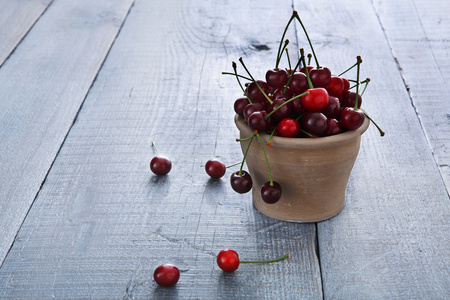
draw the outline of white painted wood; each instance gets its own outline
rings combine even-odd
[[[58,1],[52,4],[0,69],[0,168],[1,172],[0,189],[0,262],[2,262],[10,247],[18,230],[35,198],[58,151],[114,39],[117,34],[131,4],[131,1]]]
[[[49,6],[53,0],[17,0],[13,1],[7,0],[1,0],[0,3],[1,10],[0,11],[0,68],[3,63],[32,27],[36,21]]]

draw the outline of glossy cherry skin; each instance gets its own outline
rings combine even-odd
[[[270,119],[271,118],[267,118],[267,112],[265,111],[258,111],[254,112],[248,117],[247,122],[249,128],[253,131],[257,130],[259,132],[264,132],[270,130],[272,125]]]
[[[288,117],[292,111],[290,104],[291,103],[285,104],[286,100],[284,99],[278,98],[280,99],[275,100],[272,105],[268,108],[268,113],[270,113],[276,109],[276,111],[271,114],[270,117],[273,122],[278,122],[283,119]]]
[[[223,177],[226,172],[226,166],[220,161],[216,159],[211,159],[210,161],[209,159],[205,165],[205,170],[208,175],[212,178],[218,179],[222,177]]]
[[[313,111],[308,111],[302,116],[303,125],[306,131],[314,135],[318,135],[319,136],[324,134],[327,130],[328,126],[327,121],[327,117],[323,114],[321,112]]]
[[[274,181],[273,182],[273,186],[270,185],[270,181],[268,181],[263,184],[261,188],[261,197],[264,202],[269,204],[273,204],[279,201],[281,197],[282,193],[282,190],[280,184]]]
[[[272,70],[268,70],[266,73],[266,81],[269,86],[276,89],[279,88],[283,87],[287,82],[289,78],[289,76],[286,70],[282,69],[274,70],[273,68]]]
[[[355,107],[356,97],[356,93],[354,92],[346,92],[342,97],[340,101],[341,103],[341,107],[349,107],[353,108]],[[360,108],[362,103],[362,98],[359,94],[358,97],[358,106],[356,107]]]
[[[253,182],[251,177],[250,174],[245,171],[242,171],[242,175],[239,175],[239,171],[237,171],[232,174],[230,178],[231,187],[235,192],[243,194],[248,192],[251,190]]]
[[[150,163],[150,168],[153,173],[157,175],[165,175],[169,173],[171,169],[172,165],[170,160],[166,157],[162,156],[155,156],[157,157],[153,157]]]
[[[275,90],[273,94],[273,99],[274,101],[281,98],[284,99],[289,99],[293,97],[293,92],[291,91],[289,87],[286,90],[286,92],[284,92],[285,88],[280,88]]]
[[[285,137],[297,137],[300,132],[300,126],[298,122],[295,119],[291,118],[285,118],[279,122],[278,127],[277,125],[277,130],[280,136]]]
[[[297,95],[301,94],[307,90],[308,88],[308,83],[307,78],[305,74],[300,72],[296,72],[293,76],[291,81],[289,85],[289,87],[294,94]]]
[[[244,119],[248,119],[250,115],[254,112],[258,111],[262,111],[264,108],[262,104],[260,103],[249,103],[251,104],[247,104],[243,110],[243,115]]]
[[[309,72],[315,67],[311,66],[307,66],[308,73]],[[306,73],[304,68],[303,66],[300,70],[300,72],[304,73],[305,75]]]
[[[238,98],[234,103],[234,110],[239,116],[243,117],[243,112],[245,107],[249,104],[250,104],[247,98],[245,97],[240,97],[242,98]]]
[[[330,96],[339,97],[340,97],[343,95],[345,86],[344,87],[344,82],[342,78],[340,77],[334,76],[332,77],[331,77],[328,83],[325,87],[325,88],[328,92]]]
[[[323,88],[315,88],[311,89],[308,89],[309,94],[301,97],[301,103],[304,108],[311,111],[320,111],[324,109],[328,104],[329,100],[329,96],[327,91]]]
[[[229,249],[222,249],[217,256],[217,263],[218,265],[223,271],[228,272],[233,272],[238,269],[240,263],[239,258],[239,257],[236,251]]]
[[[345,77],[341,77],[342,81],[343,79],[344,87],[343,93],[342,95],[348,91],[349,91],[350,86],[350,82]]]
[[[329,102],[327,106],[322,111],[322,112],[326,117],[331,118],[339,117],[341,110],[341,106],[340,102],[338,98],[333,96],[329,96]]]
[[[164,287],[170,287],[174,285],[178,282],[180,276],[180,272],[179,270],[175,265],[171,264],[163,264],[161,265],[155,269],[154,274],[154,279],[157,284]]]
[[[362,110],[349,107],[345,107],[342,111],[340,115],[340,121],[343,127],[348,130],[354,130],[358,128],[364,123],[365,117],[365,116]]]
[[[340,122],[337,120],[333,118],[329,118],[328,120],[327,118],[327,123],[328,127],[326,132],[325,133],[326,136],[330,136],[338,134],[343,132],[343,128]]]
[[[256,102],[260,102],[266,99],[264,95],[259,89],[255,82],[251,82],[253,83],[250,83],[246,90],[248,96],[252,101]],[[269,85],[264,81],[260,80],[257,80],[258,85],[259,85],[266,95],[268,95],[271,89]]]
[[[321,67],[319,68],[315,68],[311,69],[310,74],[309,73],[310,77],[312,83],[314,87],[324,87],[327,85],[331,78],[331,71],[326,67]]]

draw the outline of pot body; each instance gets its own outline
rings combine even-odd
[[[253,179],[252,197],[254,206],[263,214],[272,218],[280,220],[298,222],[314,222],[326,220],[338,214],[344,208],[346,190],[351,171],[355,162],[360,148],[361,136],[369,126],[369,121],[367,117],[362,126],[354,131],[350,131],[333,136],[317,138],[286,138],[273,136],[270,147],[266,145],[269,138],[267,134],[260,134],[268,158],[273,180],[278,182],[282,188],[282,197],[276,204],[267,204],[260,197],[260,187],[270,179],[263,151],[256,137],[250,146],[246,160],[249,171]],[[236,116],[235,121],[240,133],[240,139],[250,137],[253,133],[240,117]],[[249,141],[243,141],[241,147],[244,154],[246,151]]]

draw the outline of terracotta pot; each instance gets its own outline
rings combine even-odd
[[[269,178],[267,167],[263,152],[257,139],[253,140],[246,158],[246,162],[253,180],[252,196],[254,205],[261,213],[274,219],[297,222],[315,222],[328,219],[338,214],[343,208],[345,201],[346,187],[360,148],[361,135],[366,131],[369,125],[367,117],[362,126],[354,131],[350,131],[333,136],[317,138],[287,138],[274,136],[271,142],[271,146],[266,146],[270,135],[264,134],[260,135],[265,147],[273,177],[282,187],[282,197],[276,204],[267,204],[261,199],[260,188]],[[235,116],[235,122],[240,132],[240,138],[250,137],[253,133],[241,117]],[[247,148],[248,141],[243,141],[241,147],[244,154]]]

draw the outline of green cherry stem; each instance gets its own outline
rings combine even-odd
[[[313,137],[314,137],[312,134],[302,129],[300,129],[301,131],[302,132],[312,138]]]
[[[270,135],[269,139],[267,143],[267,146],[271,146],[271,142],[274,135],[277,129],[276,126],[272,131]]]
[[[367,86],[369,80],[370,82],[370,79],[368,80],[366,79],[358,83],[361,85],[364,84]],[[356,83],[358,82],[355,80],[348,80],[355,83],[355,85],[351,86],[349,89],[349,90],[354,88],[358,85]]]
[[[154,148],[158,156],[160,156],[160,153],[157,147],[156,148],[156,143],[155,145],[154,141],[152,141],[152,145]]]
[[[227,166],[226,167],[226,168],[230,168],[238,165],[242,163],[243,162],[237,162],[237,163]]]
[[[376,127],[380,133],[381,136],[384,136],[385,134],[385,133],[377,124],[374,120],[367,115],[368,114],[364,112],[364,114]]]
[[[265,158],[268,170],[270,182],[270,186],[274,187],[273,182],[272,174],[271,172],[269,163],[268,159],[264,146],[257,130],[255,130],[254,135],[256,135],[257,138],[262,148]]]
[[[339,78],[341,76],[352,69],[356,66],[357,66],[358,63],[356,63],[350,67],[338,75]],[[350,79],[349,81],[351,81]]]
[[[268,263],[277,262],[283,260],[287,258],[289,258],[289,253],[288,253],[283,256],[275,259],[270,260],[254,261],[240,261],[240,263]]]
[[[319,63],[316,55],[312,44],[308,34],[305,27],[304,26],[298,14],[296,14],[296,18],[299,22],[305,34],[312,51],[318,69],[319,67],[320,69],[320,65]],[[306,70],[306,65],[305,68]]]
[[[289,70],[291,70],[291,63],[289,53],[287,48],[285,49],[286,53],[288,62]]]
[[[356,95],[355,105],[354,109],[356,110],[358,109],[359,93],[359,89],[360,81],[359,83],[360,71],[360,64],[362,61],[360,56],[357,56],[357,72]]]
[[[265,97],[270,104],[274,103],[273,102],[268,96],[262,89],[255,79],[253,77],[249,71],[248,70],[243,61],[242,57],[240,57],[239,60],[242,65],[246,71],[247,73],[251,78],[253,82],[255,82],[256,85],[261,92]]]
[[[365,82],[365,86],[361,94],[361,97],[363,95],[367,87],[369,82],[370,82],[370,78],[365,78],[367,79],[362,82]]]
[[[245,79],[249,81],[251,81],[251,78],[238,74],[233,73],[229,72],[223,72],[220,74],[225,75],[230,75],[237,76],[243,79]]]
[[[296,16],[297,15],[298,15],[296,11],[294,10],[292,15],[287,24],[282,35],[279,46],[277,54],[277,58],[275,68],[275,70],[278,70],[279,63],[281,58],[281,51],[283,44],[284,39],[287,31],[290,25],[290,24]]]
[[[301,94],[295,96],[286,101],[279,106],[275,109],[265,116],[265,119],[267,119],[274,113],[283,106],[286,105],[294,100],[302,97],[306,95],[309,95],[309,91],[308,91]]]
[[[308,65],[310,65],[311,64],[312,54],[310,53],[309,52],[307,56],[308,58]]]
[[[237,72],[237,66],[235,62],[233,60],[232,65],[232,67],[234,71],[234,73],[238,82],[238,83],[247,99],[250,102],[248,103],[252,103],[252,102],[247,93],[243,87],[239,79]]]
[[[312,89],[315,87],[313,85],[310,78],[308,69],[306,63],[304,54],[304,50],[302,47],[300,50],[301,57],[299,58],[301,59],[303,63],[304,69],[307,79],[309,88]]]
[[[243,139],[236,139],[236,141],[243,141],[250,140],[248,144],[247,148],[244,154],[243,160],[242,160],[239,172],[239,176],[242,176],[242,171],[245,160],[249,150],[251,144],[255,136],[255,134],[254,133],[251,137]]]
[[[292,71],[290,64],[290,62],[289,61],[289,66],[291,71],[288,81],[285,86],[284,90],[282,91],[284,95],[285,93],[286,95],[287,89],[288,87],[291,82],[294,75],[301,62],[301,58],[300,58]]]

